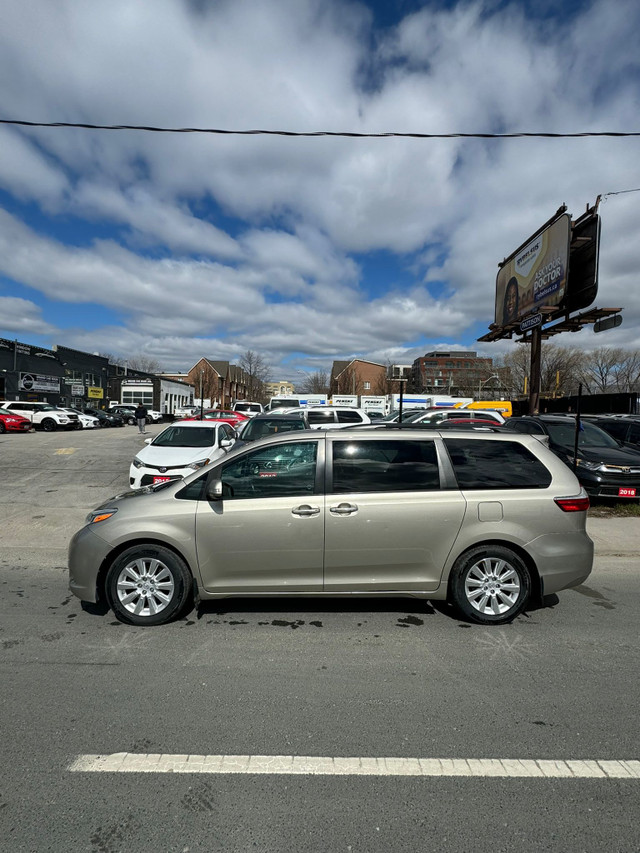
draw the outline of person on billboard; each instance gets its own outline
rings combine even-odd
[[[515,321],[518,317],[519,301],[519,291],[517,279],[513,275],[508,282],[505,291],[503,305],[503,326]]]

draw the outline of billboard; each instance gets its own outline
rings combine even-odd
[[[499,270],[496,281],[495,324],[501,326],[517,323],[525,316],[545,307],[556,307],[562,302],[567,289],[571,232],[571,217],[566,212],[545,228],[505,261]]]

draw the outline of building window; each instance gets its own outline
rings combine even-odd
[[[153,391],[148,392],[143,390],[123,390],[122,395],[122,404],[142,404],[148,407],[151,407],[153,403]]]
[[[95,375],[96,374],[90,373],[85,373],[85,383],[87,386],[100,387]]]
[[[370,390],[371,386],[370,382],[369,381],[365,381],[363,384],[364,386],[364,390]]]
[[[68,368],[65,368],[65,377],[68,383],[76,382],[81,383],[83,382],[83,371],[72,370]]]

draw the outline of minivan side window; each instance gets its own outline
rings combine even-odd
[[[333,482],[331,493],[420,491],[440,489],[439,469],[435,445],[433,440],[413,441],[399,440],[370,440],[336,441],[332,443],[332,460]]]
[[[505,441],[445,439],[444,442],[450,456],[458,483],[461,490],[473,490],[545,488],[551,484],[552,476],[548,470],[529,449],[514,441]]]
[[[316,466],[318,443],[309,441],[272,445],[252,451],[222,466],[221,478],[223,486],[223,496],[224,500],[253,499],[276,497],[302,496],[314,494],[316,481]]]

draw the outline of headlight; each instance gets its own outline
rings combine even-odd
[[[117,508],[109,508],[105,509],[101,509],[90,512],[86,519],[86,523],[98,523],[106,520],[111,517],[117,512]]]
[[[133,466],[137,469],[143,467],[144,463],[136,457],[133,461]]]
[[[598,470],[603,467],[603,462],[598,462],[590,461],[578,458],[576,464],[580,467],[590,470]]]
[[[186,466],[186,467],[191,469],[196,470],[208,464],[210,460],[207,458],[194,462]]]

